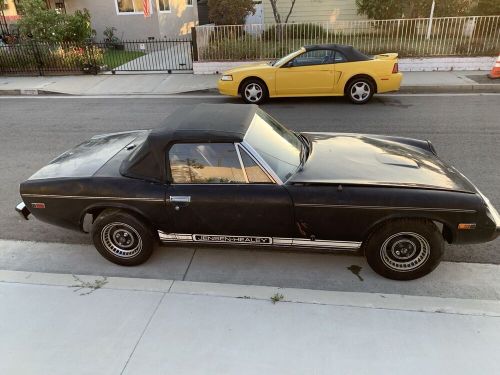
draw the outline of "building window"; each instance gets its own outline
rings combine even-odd
[[[66,14],[66,11],[65,4],[64,0],[60,1],[55,1],[55,8],[56,12]]]
[[[170,0],[159,0],[159,11],[164,12],[169,12],[171,11],[170,4]]]
[[[126,14],[143,13],[144,11],[143,4],[143,0],[115,0],[116,2],[117,7],[117,11],[120,15],[120,13]]]
[[[186,0],[187,6],[191,7],[192,5],[193,7],[193,0]]]

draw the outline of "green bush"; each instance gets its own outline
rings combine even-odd
[[[36,71],[40,65],[44,70],[53,71],[80,71],[89,66],[98,66],[103,65],[104,61],[103,56],[103,50],[95,45],[75,45],[63,43],[58,44],[36,43],[27,43],[12,45],[0,48],[0,71],[9,72],[24,71]]]
[[[20,8],[22,15],[18,22],[18,26],[20,35],[25,38],[31,38],[36,41],[53,43],[62,42],[82,42],[88,40],[93,36],[93,32],[90,21],[91,17],[87,9],[82,11],[78,10],[73,14],[64,14],[56,12],[54,9],[48,9],[45,0],[23,0],[20,4]]]
[[[274,25],[269,27],[263,32],[262,36],[264,40],[270,40],[281,39],[280,36],[281,36],[285,39],[308,39],[315,38],[322,39],[327,37],[327,33],[323,26],[318,24],[310,23],[300,23],[298,24]]]

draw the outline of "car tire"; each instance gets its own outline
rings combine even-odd
[[[370,78],[360,77],[361,78],[356,78],[349,82],[345,94],[353,104],[364,104],[368,102],[372,97],[375,91],[375,87],[373,82]]]
[[[268,91],[267,87],[264,82],[258,79],[249,79],[244,81],[241,87],[241,91],[240,93],[242,98],[246,103],[251,104],[260,104],[267,100],[268,96]]]
[[[116,264],[126,266],[133,266],[142,264],[149,259],[152,254],[155,243],[155,238],[151,229],[143,221],[132,215],[123,211],[117,210],[105,210],[98,216],[93,225],[91,235],[94,245],[98,251],[103,257]]]
[[[371,268],[380,275],[390,279],[399,280],[413,280],[428,274],[438,266],[443,255],[444,247],[443,237],[434,223],[426,220],[407,219],[394,220],[382,225],[369,236],[364,245],[366,258]]]

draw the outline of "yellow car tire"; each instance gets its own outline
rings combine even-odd
[[[345,92],[345,94],[353,104],[364,104],[368,102],[372,97],[375,92],[375,86],[373,80],[368,77],[358,77],[360,78],[355,78],[348,82]]]
[[[251,78],[245,80],[241,85],[240,93],[242,98],[246,103],[253,104],[260,104],[264,102],[268,97],[268,90],[266,84],[262,80],[255,78]]]

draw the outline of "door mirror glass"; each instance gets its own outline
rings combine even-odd
[[[219,184],[246,183],[246,182],[234,144],[230,143],[207,143],[205,144],[176,144],[170,149],[168,157],[173,182],[180,184]]]

